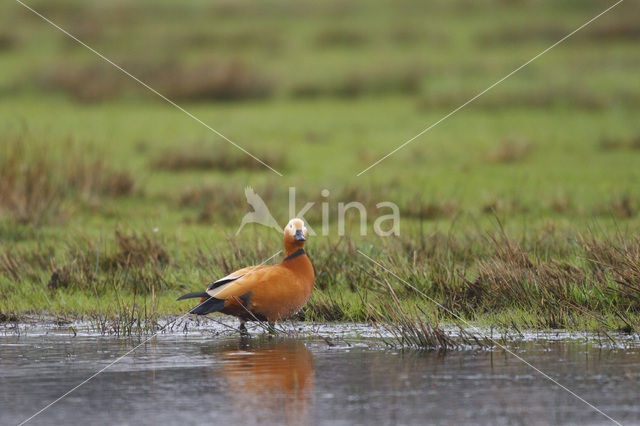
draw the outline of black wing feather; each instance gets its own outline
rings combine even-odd
[[[203,302],[198,305],[190,310],[189,313],[194,314],[201,315],[205,315],[209,313],[216,312],[224,308],[225,300],[210,297],[210,298]]]
[[[232,282],[242,277],[247,274],[243,274],[239,276],[226,279],[222,279],[210,284],[207,288],[207,290],[209,290],[217,288],[221,286],[230,282]]]

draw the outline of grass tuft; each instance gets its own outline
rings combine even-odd
[[[212,170],[227,171],[235,171],[240,169],[249,170],[268,170],[264,165],[253,158],[238,150],[225,145],[214,149],[211,145],[201,144],[183,145],[179,148],[167,150],[151,163],[153,168],[175,172],[199,170],[204,171]],[[251,151],[255,156],[276,169],[285,170],[287,166],[287,161],[285,155],[279,152],[271,150],[267,152],[261,152]]]
[[[131,194],[135,188],[134,177],[127,172],[112,170],[102,158],[88,158],[76,145],[70,142],[65,142],[68,147],[64,157],[57,151],[53,151],[50,144],[32,141],[25,134],[17,137],[6,137],[2,144],[2,155],[0,159],[0,216],[8,216],[17,223],[38,224],[48,221],[62,221],[66,216],[64,205],[73,201],[85,202],[104,197],[118,197]]]
[[[508,139],[504,141],[495,149],[488,154],[488,158],[491,162],[498,163],[511,163],[520,162],[526,159],[531,153],[533,149],[533,145],[530,140],[522,139]]]
[[[640,133],[634,136],[629,138],[622,138],[604,137],[600,139],[598,143],[599,147],[602,151],[625,150],[640,150]]]
[[[260,72],[253,70],[245,62],[238,60],[204,60],[195,64],[176,64],[172,62],[156,63],[152,61],[144,62],[138,60],[128,61],[124,60],[122,66],[155,89],[174,101],[236,100],[257,99],[269,96],[273,90],[273,84]],[[90,65],[78,65],[66,64],[57,66],[41,75],[40,81],[43,88],[51,90],[63,90],[78,100],[86,102],[98,102],[112,99],[138,87],[125,78],[108,64],[99,63]]]

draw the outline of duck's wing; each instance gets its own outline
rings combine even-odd
[[[178,298],[177,300],[181,300],[193,298],[208,298],[210,290],[214,290],[239,279],[252,272],[267,265],[259,265],[257,266],[252,266],[240,269],[208,285],[206,291],[195,292],[186,294]]]
[[[259,265],[257,266],[252,266],[240,269],[208,285],[207,290],[211,290],[236,280],[251,272],[266,265]]]
[[[274,282],[278,280],[284,271],[277,265],[261,265],[255,267],[251,270],[233,279],[214,288],[206,290],[206,293],[210,296],[217,299],[226,299],[232,297],[241,297],[255,288],[255,286],[270,282]]]
[[[270,276],[269,271],[275,266],[262,265],[252,267],[244,268],[229,275],[215,282],[204,292],[198,293],[194,293],[192,297],[201,297],[201,303],[189,311],[189,313],[204,315],[225,309],[229,303],[237,305],[239,300],[240,306],[245,306],[248,300],[248,295],[259,284],[264,282]]]

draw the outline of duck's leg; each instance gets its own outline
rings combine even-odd
[[[244,320],[240,320],[240,324],[239,329],[241,335],[248,335],[248,332],[246,327],[245,322]]]
[[[270,338],[276,335],[277,333],[277,331],[275,327],[275,322],[269,322],[268,325],[269,336]]]

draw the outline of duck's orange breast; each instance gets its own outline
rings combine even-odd
[[[307,302],[313,289],[315,276],[311,263],[305,254],[276,266],[276,273],[267,285],[257,286],[250,297],[248,305],[249,310],[261,314],[271,322],[290,317],[299,311]]]

